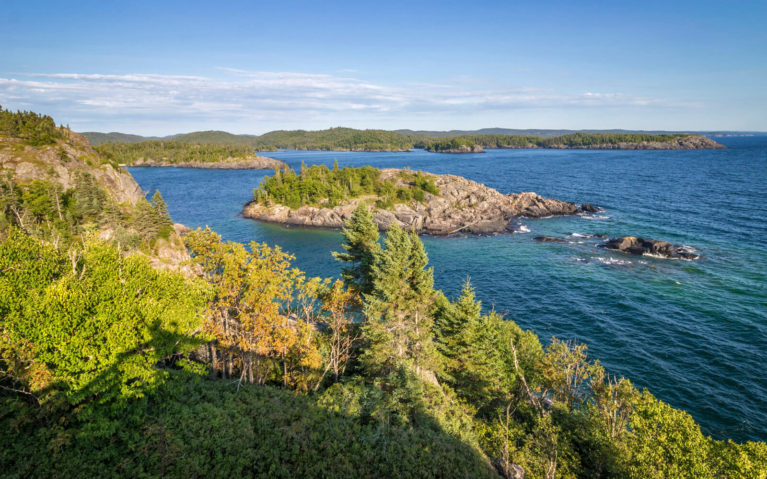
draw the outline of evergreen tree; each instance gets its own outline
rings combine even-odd
[[[481,303],[475,299],[475,292],[468,278],[462,289],[461,296],[454,302],[439,306],[435,315],[437,347],[444,357],[445,366],[443,376],[460,395],[477,405],[490,400],[492,392],[497,391],[503,383],[500,377],[503,372],[499,351],[502,346],[500,338],[500,331],[504,322],[495,315],[483,316],[481,312]]]
[[[162,196],[159,190],[156,190],[153,196],[151,202],[154,209],[156,222],[159,228],[173,228],[173,222],[168,211],[167,205]]]
[[[369,294],[372,289],[372,269],[377,259],[377,254],[380,249],[378,242],[379,236],[378,229],[373,220],[373,216],[366,204],[360,202],[343,230],[344,240],[342,247],[346,252],[332,252],[334,258],[350,265],[342,269],[342,277],[346,286],[355,292],[361,294]]]
[[[403,232],[395,223],[385,237],[385,247],[379,255],[380,261],[372,267],[372,291],[365,295],[364,314],[367,320],[363,327],[363,336],[367,343],[367,348],[362,355],[361,360],[364,367],[372,376],[389,376],[404,367],[412,366],[417,374],[426,379],[436,366],[436,353],[432,340],[433,321],[430,315],[435,296],[433,288],[433,272],[431,268],[426,269],[428,259],[422,243],[416,234]]]

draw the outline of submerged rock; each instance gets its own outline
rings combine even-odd
[[[302,206],[296,209],[277,204],[266,205],[253,201],[246,204],[242,212],[243,216],[258,220],[282,224],[338,228],[342,227],[359,203],[365,201],[373,210],[374,220],[381,230],[387,230],[395,223],[407,230],[414,230],[418,233],[443,236],[459,233],[484,234],[512,232],[516,228],[513,220],[518,217],[537,218],[576,214],[579,210],[574,203],[545,198],[531,192],[511,194],[503,194],[492,188],[458,176],[420,173],[429,177],[439,190],[438,196],[426,192],[424,202],[411,201],[407,204],[399,203],[388,209],[382,209],[375,206],[376,196],[351,199],[335,207]],[[383,169],[380,174],[381,180],[393,178],[399,181],[399,169]]]
[[[567,243],[568,241],[562,238],[555,237],[549,236],[537,236],[533,238],[533,240],[541,242],[550,242],[563,243]]]
[[[597,207],[591,204],[587,203],[582,203],[580,207],[581,211],[589,213],[596,213],[600,211],[601,210]]]
[[[679,245],[674,245],[666,241],[648,240],[633,236],[626,236],[624,237],[612,238],[598,246],[608,249],[636,255],[646,255],[672,259],[684,259],[691,260],[698,259],[700,255],[696,253],[693,249],[687,246]]]

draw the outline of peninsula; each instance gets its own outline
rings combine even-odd
[[[482,184],[454,175],[438,175],[404,169],[377,169],[367,166],[360,168],[345,167],[341,169],[315,165],[297,174],[288,168],[278,172],[275,176],[266,178],[254,192],[254,199],[245,205],[241,215],[256,220],[282,224],[334,228],[342,228],[361,201],[368,204],[373,210],[373,220],[380,230],[387,230],[395,224],[406,230],[413,230],[418,233],[444,236],[457,233],[490,234],[512,231],[512,219],[519,217],[537,218],[560,215],[572,215],[585,210],[573,203],[544,198],[534,193],[503,194]]]
[[[101,155],[117,162],[122,166],[145,167],[169,167],[215,169],[274,169],[284,167],[284,163],[276,159],[260,156],[254,153],[252,147],[244,145],[224,144],[210,144],[190,143],[179,141],[163,141],[153,140],[148,141],[129,143],[104,143],[95,147]]]

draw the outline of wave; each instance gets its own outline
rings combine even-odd
[[[519,234],[530,233],[531,231],[529,227],[523,224],[518,223],[513,225],[512,226],[512,231],[510,231],[514,234]]]
[[[595,257],[595,259],[605,265],[626,266],[631,265],[633,262],[629,260],[609,257]]]
[[[610,216],[604,215],[582,215],[581,218],[591,220],[606,220],[610,219]]]

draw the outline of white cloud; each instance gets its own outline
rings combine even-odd
[[[154,124],[176,120],[187,122],[191,116],[201,127],[214,124],[272,120],[272,128],[279,128],[285,121],[313,124],[312,119],[331,116],[343,122],[345,112],[358,119],[368,117],[370,124],[376,124],[376,118],[415,115],[460,115],[528,109],[676,106],[662,99],[607,92],[590,92],[574,93],[546,91],[528,87],[508,88],[481,88],[481,84],[465,78],[440,84],[415,84],[403,86],[380,85],[349,76],[287,72],[257,72],[218,67],[217,77],[153,74],[125,74],[37,73],[16,75],[12,78],[0,78],[0,104],[14,108],[24,108],[49,113],[65,112],[69,118],[90,119],[84,123],[105,125],[105,130],[118,119]]]

